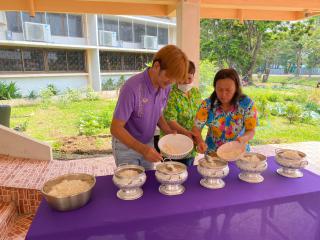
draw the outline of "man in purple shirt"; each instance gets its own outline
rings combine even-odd
[[[185,54],[177,47],[173,45],[167,45],[158,51],[154,56],[152,66],[144,71],[128,79],[122,88],[120,94],[114,114],[111,126],[112,141],[113,153],[117,164],[126,163],[140,165],[148,169],[153,169],[153,163],[162,160],[162,156],[154,149],[153,142],[153,136],[157,125],[166,134],[175,132],[169,127],[162,114],[164,108],[165,108],[172,83],[179,81],[183,81],[187,76],[188,64],[188,60]]]

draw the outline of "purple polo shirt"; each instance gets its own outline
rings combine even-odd
[[[121,89],[117,104],[114,113],[114,118],[126,122],[125,129],[134,137],[143,143],[147,143],[151,141],[154,135],[155,129],[161,115],[167,103],[168,96],[171,88],[170,86],[165,89],[155,89],[153,86],[147,70],[129,78]]]

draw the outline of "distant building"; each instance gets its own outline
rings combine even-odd
[[[122,76],[126,78],[145,68],[145,64],[151,61],[153,54],[163,46],[169,43],[175,44],[176,24],[174,20],[164,18],[129,16],[119,16],[88,14],[83,15],[52,13],[37,13],[33,19],[27,12],[11,12],[0,12],[0,81],[14,81],[21,90],[23,95],[28,95],[32,90],[38,92],[49,84],[54,84],[61,92],[67,88],[84,88],[91,86],[95,91],[100,91],[103,84],[111,78],[115,81]]]

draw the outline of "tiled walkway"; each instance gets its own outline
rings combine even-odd
[[[68,173],[78,172],[94,174],[96,176],[108,175],[112,174],[115,168],[115,164],[112,155],[100,158],[83,159],[68,161],[58,161],[56,160],[48,162],[33,160],[19,159],[6,156],[0,155],[0,201],[1,199],[1,194],[8,188],[20,189],[15,195],[19,195],[20,193],[21,188],[28,189],[34,189],[33,192],[40,188],[45,181],[56,176]],[[267,156],[273,156],[276,148],[285,148],[299,150],[306,153],[309,161],[308,169],[320,175],[320,142],[300,142],[302,143],[263,145],[252,147],[252,151],[261,153]],[[33,213],[25,215],[20,215],[15,222],[15,226],[9,234],[10,238],[8,239],[23,239],[32,220]],[[202,158],[199,155],[197,159]]]

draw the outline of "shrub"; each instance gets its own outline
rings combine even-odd
[[[66,102],[73,102],[80,101],[81,99],[81,92],[80,90],[67,88],[67,89],[64,94],[65,99],[66,97]]]
[[[41,107],[43,108],[47,108],[51,102],[52,100],[52,96],[54,96],[54,95],[50,89],[46,88],[40,91],[41,103]]]
[[[126,80],[125,79],[124,75],[121,75],[117,83],[116,84],[116,89],[121,89],[121,88],[124,84]]]
[[[286,114],[285,116],[289,121],[291,123],[298,120],[302,112],[300,107],[298,105],[294,104],[289,104],[286,109]]]
[[[48,90],[51,91],[54,96],[58,94],[59,92],[59,91],[56,86],[52,84],[48,84],[47,87]]]
[[[284,104],[282,103],[277,103],[273,104],[270,108],[270,111],[271,115],[276,116],[284,116],[286,113],[286,108]]]
[[[100,123],[101,121],[99,116],[97,116],[97,114],[91,111],[86,111],[88,112],[85,112],[81,115],[78,126],[79,128],[79,134],[81,135],[85,135],[90,136],[94,135],[98,133],[102,127]]]
[[[88,89],[87,87],[86,94],[86,99],[88,99],[90,101],[94,101],[99,99],[99,97],[98,93],[93,90],[93,89],[89,87]]]
[[[109,80],[103,82],[102,85],[102,90],[105,91],[115,90],[116,88],[115,84],[114,83],[112,78],[107,79]]]
[[[320,106],[317,104],[313,102],[308,102],[307,104],[306,102],[305,108],[308,110],[316,112],[320,114]]]
[[[18,92],[20,91],[18,87],[17,87],[15,82],[5,83],[7,82],[0,82],[0,100],[4,100],[17,98],[21,98],[21,94]]]
[[[266,97],[261,97],[257,99],[256,104],[258,110],[259,116],[263,117],[267,117],[270,111]]]
[[[33,90],[31,91],[30,91],[27,97],[29,99],[36,99],[38,97],[37,93]]]

